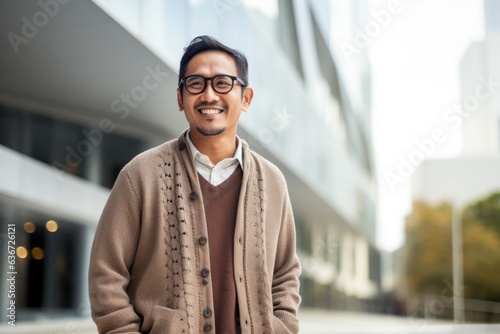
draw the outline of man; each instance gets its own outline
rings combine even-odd
[[[248,66],[245,56],[208,36],[201,36],[194,39],[186,49],[180,63],[177,97],[179,109],[185,113],[189,128],[180,137],[140,154],[123,168],[115,183],[98,225],[92,250],[89,275],[89,287],[92,315],[100,333],[222,333],[297,333],[299,328],[296,314],[300,299],[298,292],[300,267],[296,254],[294,221],[284,177],[275,166],[250,150],[246,143],[235,135],[241,111],[248,111],[254,92],[248,85]]]

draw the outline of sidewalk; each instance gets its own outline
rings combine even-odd
[[[455,325],[451,322],[432,319],[412,318],[366,313],[342,312],[343,311],[331,312],[320,310],[300,310],[299,315],[301,323],[300,334],[414,334],[463,333],[472,334],[493,333],[500,334],[500,324],[491,325],[481,324],[469,324]]]
[[[98,334],[95,325],[91,319],[73,318],[69,318],[67,319],[46,319],[33,322],[18,322],[15,327],[9,325],[4,323],[0,324],[0,333],[5,334]]]
[[[490,325],[460,325],[456,326],[450,322],[437,321],[432,319],[415,319],[385,315],[348,312],[331,312],[320,310],[300,310],[299,315],[301,323],[300,334],[426,334],[449,334],[453,333],[462,334],[474,334],[491,333],[500,334],[500,324]],[[0,333],[7,334],[97,334],[94,323],[89,319],[73,318],[75,319],[43,320],[32,323],[17,323],[15,327],[0,323]]]

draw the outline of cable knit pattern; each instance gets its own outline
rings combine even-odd
[[[210,268],[209,241],[199,241],[208,237],[201,189],[195,168],[183,134],[179,139],[173,140],[141,154],[123,168],[113,188],[98,225],[92,249],[89,276],[89,291],[93,318],[97,325],[100,333],[194,333],[216,333],[213,316],[203,316],[204,310],[213,308],[211,275],[202,281],[202,271]],[[242,140],[244,169],[234,236],[234,270],[242,333],[266,334],[298,333],[297,309],[300,302],[298,278],[300,267],[295,251],[295,233],[293,217],[284,179],[281,173],[274,165],[248,149],[248,145]]]
[[[250,250],[251,254],[248,258],[253,262],[258,261],[261,268],[261,274],[254,277],[254,281],[250,281],[253,286],[246,291],[255,291],[258,293],[248,295],[248,299],[259,306],[254,310],[250,308],[249,313],[256,312],[254,316],[258,316],[257,323],[258,332],[268,333],[272,332],[269,316],[270,312],[269,307],[273,305],[270,296],[271,291],[267,289],[268,275],[266,268],[265,243],[266,236],[264,218],[265,217],[266,189],[265,185],[262,180],[263,176],[262,166],[252,162],[251,170],[255,170],[256,175],[250,181],[247,193],[251,205],[247,206],[246,210],[249,227],[252,232],[250,234],[251,238],[250,243],[252,247]],[[254,264],[245,263],[245,265],[253,266]]]
[[[194,233],[194,225],[187,226],[187,217],[191,217],[190,206],[185,200],[187,187],[182,185],[189,185],[189,180],[186,174],[181,172],[182,168],[178,171],[173,168],[182,166],[182,162],[178,160],[174,162],[172,155],[168,152],[162,156],[158,153],[158,158],[163,160],[163,164],[159,164],[159,177],[164,180],[161,189],[163,193],[162,203],[164,208],[163,216],[165,220],[164,228],[165,234],[166,276],[166,282],[172,282],[171,286],[167,286],[167,300],[170,301],[169,308],[182,310],[183,316],[188,319],[188,331],[183,330],[182,333],[189,333],[191,328],[198,328],[196,324],[190,322],[194,317],[194,305],[196,296],[192,293],[196,291],[192,277],[193,266],[191,262],[191,255],[190,248],[194,248],[192,241]]]

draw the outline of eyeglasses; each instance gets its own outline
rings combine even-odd
[[[208,79],[212,82],[212,89],[216,92],[221,94],[225,94],[231,91],[234,85],[234,81],[237,81],[242,87],[246,86],[243,81],[239,78],[234,76],[226,75],[217,75],[213,77],[206,78],[199,75],[192,75],[183,78],[180,82],[179,86],[184,85],[187,91],[192,94],[199,94],[203,92],[206,88]]]

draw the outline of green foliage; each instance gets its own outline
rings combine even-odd
[[[449,205],[445,204],[433,207],[423,202],[415,202],[413,211],[408,218],[406,228],[406,260],[407,276],[406,285],[412,291],[423,293],[439,293],[443,288],[443,281],[452,279],[451,252],[451,209]]]
[[[494,231],[500,235],[500,192],[491,195],[484,199],[482,199],[468,206],[464,212],[464,225],[470,223],[477,222],[485,227]]]
[[[413,206],[413,210],[408,218],[406,226],[406,284],[410,291],[421,293],[439,293],[442,289],[446,280],[452,281],[451,208],[449,204],[444,203],[437,206],[433,206],[417,200]],[[467,206],[462,215],[463,244],[464,294],[466,298],[496,301],[500,301],[500,193],[495,193],[468,206]]]
[[[470,205],[464,210],[463,219],[463,234],[464,243],[463,250],[464,284],[468,287],[465,291],[465,296],[469,298],[490,300],[495,301],[500,301],[500,286],[499,282],[500,272],[500,193],[494,193],[486,198],[478,201]]]

